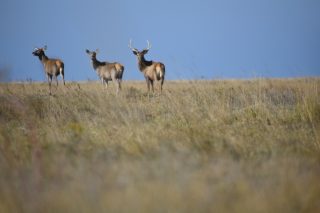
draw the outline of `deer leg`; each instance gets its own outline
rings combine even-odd
[[[120,89],[120,83],[118,79],[114,79],[113,82],[117,84],[116,94],[117,92],[117,95]]]
[[[149,81],[148,77],[145,77],[147,85],[148,93],[150,90],[150,79]]]
[[[102,76],[101,81],[102,85],[105,89],[106,88],[108,87],[108,83]]]
[[[152,80],[150,80],[152,91],[154,94],[154,81]]]
[[[105,88],[108,89],[108,80],[104,80],[105,84]]]
[[[111,73],[111,78],[114,84],[116,84],[116,94],[118,94],[120,86],[118,79],[117,80],[116,73],[114,72]]]
[[[160,89],[160,93],[162,93],[162,89],[164,81],[164,78],[161,79]]]
[[[63,81],[64,86],[65,85],[64,72],[61,68],[60,73],[61,74]]]
[[[58,87],[58,77],[59,76],[55,75],[56,84]]]
[[[51,92],[51,88],[52,76],[48,74],[47,73],[47,78],[49,86],[49,95],[53,94]]]
[[[118,94],[120,85],[119,86],[119,81],[114,77],[112,77],[112,81],[114,85],[115,83],[116,89],[116,94]]]
[[[120,90],[122,89],[121,82],[122,84],[122,80],[120,79],[118,79],[118,85]]]
[[[160,80],[157,79],[157,77],[154,81],[154,86],[156,90],[156,92],[159,92],[160,94],[160,87],[161,83],[160,85]]]

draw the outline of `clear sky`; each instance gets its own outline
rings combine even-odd
[[[0,0],[0,68],[8,68],[10,72],[9,80],[22,80],[31,79],[37,81],[46,80],[40,61],[35,57],[31,53],[35,47],[48,46],[47,56],[61,58],[65,63],[66,81],[93,80],[98,79],[85,52],[86,48],[93,50],[99,48],[100,52],[97,56],[99,60],[112,62],[117,61],[122,63],[125,67],[124,79],[143,79],[142,74],[138,71],[136,58],[128,48],[129,38],[133,39],[133,46],[139,49],[145,48],[147,39],[151,42],[152,48],[146,56],[147,60],[162,61],[166,66],[166,79],[194,79],[205,78],[209,79],[232,78],[320,76],[320,0],[161,0],[41,0]]]

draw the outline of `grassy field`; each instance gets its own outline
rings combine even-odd
[[[267,212],[320,212],[320,78],[308,78],[306,79],[264,79],[242,80],[188,81],[172,81],[165,82],[163,95],[147,95],[145,82],[123,82],[123,92],[116,96],[113,83],[107,91],[97,82],[79,83],[67,83],[66,87],[53,87],[53,96],[48,96],[48,86],[44,83],[0,83],[0,212]]]

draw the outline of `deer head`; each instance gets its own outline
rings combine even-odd
[[[33,52],[31,53],[35,56],[39,56],[44,55],[44,51],[47,50],[47,45],[46,45],[42,48],[35,48]]]
[[[45,72],[47,76],[49,87],[50,93],[49,93],[51,96],[51,85],[53,76],[56,80],[57,84],[58,87],[58,81],[57,76],[60,75],[61,75],[63,80],[63,84],[65,85],[64,74],[64,64],[62,60],[58,59],[49,58],[45,55],[45,51],[47,48],[46,44],[43,48],[35,48],[33,52],[32,53],[33,55],[38,57],[42,64],[43,64]]]
[[[152,88],[152,91],[154,91],[153,83],[156,81],[160,82],[159,86],[159,90],[161,93],[162,89],[162,86],[164,81],[165,71],[165,67],[163,63],[159,62],[149,61],[145,60],[144,55],[148,53],[148,52],[151,48],[151,46],[148,40],[147,41],[148,47],[140,51],[137,49],[132,47],[132,43],[131,39],[130,39],[128,47],[132,50],[133,54],[137,56],[138,62],[138,66],[140,71],[143,72],[145,78],[147,82],[148,90],[149,92],[150,90],[150,84]]]
[[[87,49],[86,48],[86,53],[89,55],[92,60],[95,60],[96,59],[96,55],[99,53],[99,49],[96,49],[96,51],[90,51]]]
[[[128,47],[132,50],[134,55],[136,55],[139,61],[143,59],[145,54],[149,53],[148,52],[151,48],[151,46],[148,40],[147,39],[147,44],[148,44],[147,48],[146,48],[141,51],[140,51],[137,49],[132,47],[132,40],[130,39]]]

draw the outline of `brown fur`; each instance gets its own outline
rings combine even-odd
[[[148,53],[148,52],[151,47],[149,45],[149,41],[148,44],[148,48],[141,51],[139,51],[131,46],[131,39],[130,42],[129,47],[137,57],[139,70],[143,73],[147,83],[148,91],[149,93],[150,91],[150,84],[153,92],[154,92],[154,81],[155,83],[156,81],[159,86],[159,90],[161,94],[162,91],[162,87],[164,82],[165,74],[165,66],[163,63],[150,61],[145,60],[144,55]]]
[[[57,85],[58,87],[58,81],[57,76],[59,76],[61,74],[63,80],[63,84],[65,85],[64,74],[64,64],[62,60],[58,59],[49,59],[45,54],[46,46],[43,48],[37,48],[31,53],[35,56],[38,56],[44,67],[46,74],[49,86],[50,94],[51,96],[51,88],[52,78],[53,76],[56,80]]]
[[[112,63],[106,62],[101,62],[98,60],[96,58],[97,51],[92,51],[86,50],[86,53],[90,56],[92,61],[92,65],[94,69],[97,73],[102,82],[102,83],[106,85],[107,88],[108,84],[108,81],[112,81],[116,83],[117,83],[117,94],[121,87],[122,78],[124,70],[124,66],[121,64],[116,62]]]

